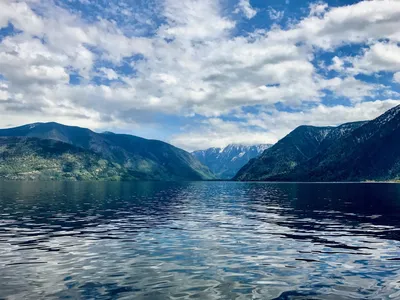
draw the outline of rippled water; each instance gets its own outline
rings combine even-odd
[[[197,183],[40,183],[0,182],[0,299],[199,299],[400,299],[400,185],[390,184],[282,184],[221,182]]]

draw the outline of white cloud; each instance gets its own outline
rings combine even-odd
[[[376,39],[388,39],[396,42],[400,41],[400,33],[398,29],[400,26],[400,2],[395,0],[374,0],[370,1],[361,1],[356,4],[333,8],[323,13],[321,9],[317,9],[320,15],[311,15],[300,22],[292,26],[290,30],[275,29],[268,34],[270,38],[277,41],[305,42],[316,46],[326,50],[333,50],[333,48],[350,43],[363,43]]]
[[[241,12],[247,17],[245,18],[252,19],[257,14],[257,10],[252,7],[250,3],[250,0],[239,0],[239,2],[235,11],[235,13],[237,13]]]
[[[43,19],[32,11],[28,4],[23,2],[11,1],[0,1],[0,26],[3,27],[7,26],[9,22],[13,23],[18,29],[20,29],[29,34],[38,35],[42,33],[46,26]]]
[[[11,86],[19,90],[32,84],[41,85],[50,85],[62,83],[64,84],[69,82],[69,76],[65,69],[68,63],[68,59],[65,55],[61,54],[52,53],[37,39],[30,38],[25,36],[6,37],[0,45],[0,73],[9,81]]]
[[[274,21],[279,21],[283,18],[284,14],[284,11],[279,11],[272,8],[271,7],[268,11],[269,18]]]
[[[394,74],[393,77],[393,81],[400,84],[400,72],[398,72]]]
[[[345,62],[340,58],[337,56],[335,56],[332,60],[332,64],[326,68],[329,70],[333,70],[339,72],[341,72],[345,70],[345,65],[344,67]]]
[[[372,84],[368,84],[362,81],[358,80],[353,77],[347,77],[343,79],[337,77],[329,80],[323,80],[321,83],[321,88],[327,89],[333,92],[335,96],[345,97],[350,99],[353,102],[358,102],[362,101],[366,97],[370,97],[374,96],[374,92],[380,88],[384,88],[377,85]]]
[[[318,3],[312,3],[310,6],[310,16],[322,16],[328,9],[328,4],[326,3],[320,2],[316,2]]]
[[[113,69],[107,68],[101,67],[103,68],[99,68],[99,71],[103,74],[104,74],[107,79],[111,80],[115,80],[119,78],[119,76]]]
[[[6,83],[2,83],[0,80],[0,101],[8,100],[9,96],[8,89],[8,85]]]
[[[381,71],[400,71],[400,47],[395,43],[376,43],[369,48],[365,50],[362,56],[357,57],[354,59],[349,59],[353,66],[351,71],[358,74],[359,73],[370,74]]]
[[[171,0],[165,0],[164,8],[165,6],[164,15],[167,20],[167,25],[160,26],[159,33],[160,37],[176,38],[183,41],[188,40],[193,40],[197,41],[202,40],[207,40],[219,38],[227,34],[230,29],[234,28],[235,24],[233,21],[221,16],[220,10],[219,1],[209,0],[185,0],[181,1]]]
[[[93,65],[94,57],[93,53],[88,47],[95,47],[100,51],[103,58],[116,62],[120,61],[123,57],[127,57],[136,54],[146,54],[151,52],[151,43],[148,39],[135,37],[131,38],[126,37],[116,26],[114,23],[100,19],[97,23],[92,24],[88,24],[78,17],[63,9],[56,6],[51,2],[46,1],[40,8],[41,16],[34,12],[27,3],[22,2],[10,1],[10,2],[0,2],[0,20],[11,22],[17,29],[22,30],[24,34],[22,37],[27,40],[33,37],[37,37],[42,38],[45,42],[44,48],[51,54],[56,56],[62,54],[67,57],[69,64],[73,67],[78,69],[83,75],[87,75]]]

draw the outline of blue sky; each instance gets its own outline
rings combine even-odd
[[[230,143],[273,143],[301,124],[322,125],[336,125],[351,121],[372,119],[400,102],[400,1],[394,0],[351,1],[235,0],[115,0],[11,1],[0,1],[0,127],[6,127],[35,122],[53,121],[90,128],[97,131],[110,130],[166,141],[188,150],[225,146]]]

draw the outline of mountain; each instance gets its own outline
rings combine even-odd
[[[130,175],[127,177],[144,180],[205,180],[214,178],[212,172],[189,153],[164,142],[153,140],[149,140],[135,136],[123,134],[115,134],[107,132],[103,133],[97,133],[85,128],[64,125],[51,122],[53,123],[38,123],[26,125],[14,128],[0,130],[0,136],[7,137],[32,137],[44,140],[53,140],[89,151],[94,154],[99,155],[110,163],[119,165],[125,170],[124,173]]]
[[[343,181],[388,180],[396,180],[400,178],[400,106],[397,106],[379,117],[357,128],[334,144],[329,148],[317,154],[314,158],[298,168],[294,173],[284,179],[289,181],[293,178],[297,178],[302,181]]]
[[[332,128],[328,127],[300,126],[279,141],[273,146],[265,151],[262,155],[257,158],[251,160],[235,175],[234,179],[239,180],[265,180],[272,176],[289,172],[295,168],[299,164],[308,160],[316,154],[318,148],[327,135],[331,132]]]
[[[283,181],[354,181],[377,180],[392,180],[400,178],[400,105],[371,121],[349,123],[336,127],[314,127],[311,131],[309,126],[301,126],[285,137],[274,146],[267,150],[258,158],[251,161],[241,169],[235,177],[236,180],[260,180]],[[307,134],[300,134],[307,130]]]
[[[211,148],[204,150],[200,150],[192,152],[192,153],[198,160],[209,168],[218,178],[223,179],[230,179],[236,174],[238,170],[246,164],[249,160],[258,156],[264,151],[272,146],[268,144],[262,144],[249,146],[245,145],[235,144],[231,144],[224,148]]]
[[[360,121],[356,122],[346,123],[335,127],[331,127],[331,129],[329,133],[323,140],[316,151],[319,153],[329,149],[330,147],[336,143],[341,139],[348,136],[353,131],[358,128],[367,123],[367,121]]]

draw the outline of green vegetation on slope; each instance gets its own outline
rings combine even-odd
[[[134,179],[121,166],[104,159],[97,154],[59,141],[33,138],[13,137],[0,137],[0,178],[23,180],[108,180]]]

